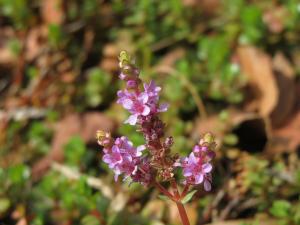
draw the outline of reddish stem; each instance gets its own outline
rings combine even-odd
[[[174,196],[166,189],[160,184],[159,183],[155,181],[154,184],[154,186],[158,188],[160,191],[161,192],[165,195],[172,200],[174,199]]]
[[[176,202],[175,200],[178,209],[181,220],[183,225],[190,225],[188,217],[185,209],[183,204],[181,203],[182,195],[181,196],[178,190],[177,184],[174,178],[173,180],[172,178],[171,183],[174,193],[174,195],[176,199]],[[188,187],[187,186],[185,188],[187,187],[187,191],[186,192],[188,191]]]
[[[188,192],[189,191],[189,187],[190,187],[187,183],[184,188],[184,189],[181,194],[181,198],[184,198]]]
[[[176,203],[179,213],[181,220],[183,225],[190,225],[190,223],[185,209],[183,204],[179,201],[176,202]]]
[[[160,184],[159,183],[155,181],[154,184],[154,186],[158,188],[162,193],[168,197],[173,201],[176,203],[179,213],[181,220],[183,225],[190,225],[190,223],[185,209],[183,203],[182,205],[181,200],[184,195],[180,195],[176,182],[173,178],[171,181],[171,185],[173,189],[174,195],[173,195]],[[189,188],[188,185],[186,185],[184,190],[182,194],[183,194],[188,191]]]

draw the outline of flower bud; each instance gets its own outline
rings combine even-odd
[[[203,138],[204,142],[208,143],[209,144],[213,143],[214,141],[214,136],[210,133],[206,133]]]
[[[99,130],[98,132],[97,130],[96,137],[98,141],[99,145],[101,145],[105,147],[109,145],[111,141],[111,134],[108,132],[104,132],[106,131]]]

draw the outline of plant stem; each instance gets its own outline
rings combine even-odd
[[[190,223],[185,209],[183,203],[182,205],[181,200],[182,196],[180,196],[176,182],[173,178],[171,181],[171,185],[173,189],[174,195],[173,195],[166,189],[160,184],[157,182],[156,181],[153,183],[156,188],[157,188],[165,195],[169,198],[176,203],[179,213],[181,220],[183,225],[190,225]],[[188,187],[184,188],[188,190]]]
[[[183,204],[181,202],[177,201],[176,203],[179,213],[181,220],[183,225],[190,225],[190,223],[185,209]]]
[[[188,192],[189,190],[189,186],[187,183],[184,188],[184,189],[181,194],[181,198],[184,198]]]
[[[183,204],[181,202],[182,197],[179,192],[175,179],[172,179],[171,181],[171,185],[173,189],[174,192],[174,196],[176,200],[175,202],[177,206],[181,220],[183,225],[190,225],[190,223],[185,209]]]
[[[166,189],[160,184],[159,183],[155,181],[154,184],[154,186],[160,190],[160,192],[161,192],[165,195],[172,200],[174,200],[174,196]]]

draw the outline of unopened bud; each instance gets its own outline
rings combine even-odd
[[[210,133],[206,133],[203,138],[204,142],[209,143],[210,144],[214,142],[214,136]]]
[[[108,132],[104,132],[106,131],[99,130],[98,132],[97,130],[96,137],[97,139],[99,144],[103,146],[107,146],[110,143],[111,139],[111,134]]]

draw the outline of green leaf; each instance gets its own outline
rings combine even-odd
[[[86,147],[84,141],[79,136],[75,136],[71,138],[64,148],[65,149],[64,154],[65,152],[66,161],[70,164],[75,165],[79,165],[79,164],[82,160],[83,157],[86,152]]]
[[[291,205],[288,201],[282,200],[278,200],[274,202],[270,210],[270,213],[274,216],[280,218],[284,218],[288,217],[290,213]]]
[[[13,166],[8,169],[8,175],[10,180],[15,184],[19,184],[23,182],[27,179],[28,179],[30,175],[30,171],[28,167],[24,165],[20,164]]]
[[[5,198],[0,198],[0,215],[4,213],[8,210],[11,205],[11,203],[9,199]]]
[[[100,225],[99,221],[100,220],[95,217],[96,216],[89,215],[86,216],[81,219],[81,223],[79,224],[84,225]]]
[[[58,47],[59,45],[59,44],[63,38],[63,34],[62,29],[59,25],[54,24],[50,24],[48,27],[48,39],[51,45],[55,46],[53,47]]]
[[[107,92],[108,92],[107,87],[109,87],[110,79],[111,81],[111,76],[110,76],[98,68],[94,68],[90,70],[89,69],[87,76],[87,80],[88,78],[85,88],[85,96],[86,100],[89,105],[90,106],[95,107],[102,103]]]
[[[197,191],[198,190],[194,190],[190,192],[181,200],[182,204],[185,204],[191,200],[193,196]]]
[[[163,195],[158,195],[158,198],[164,201],[170,200],[167,196]]]

